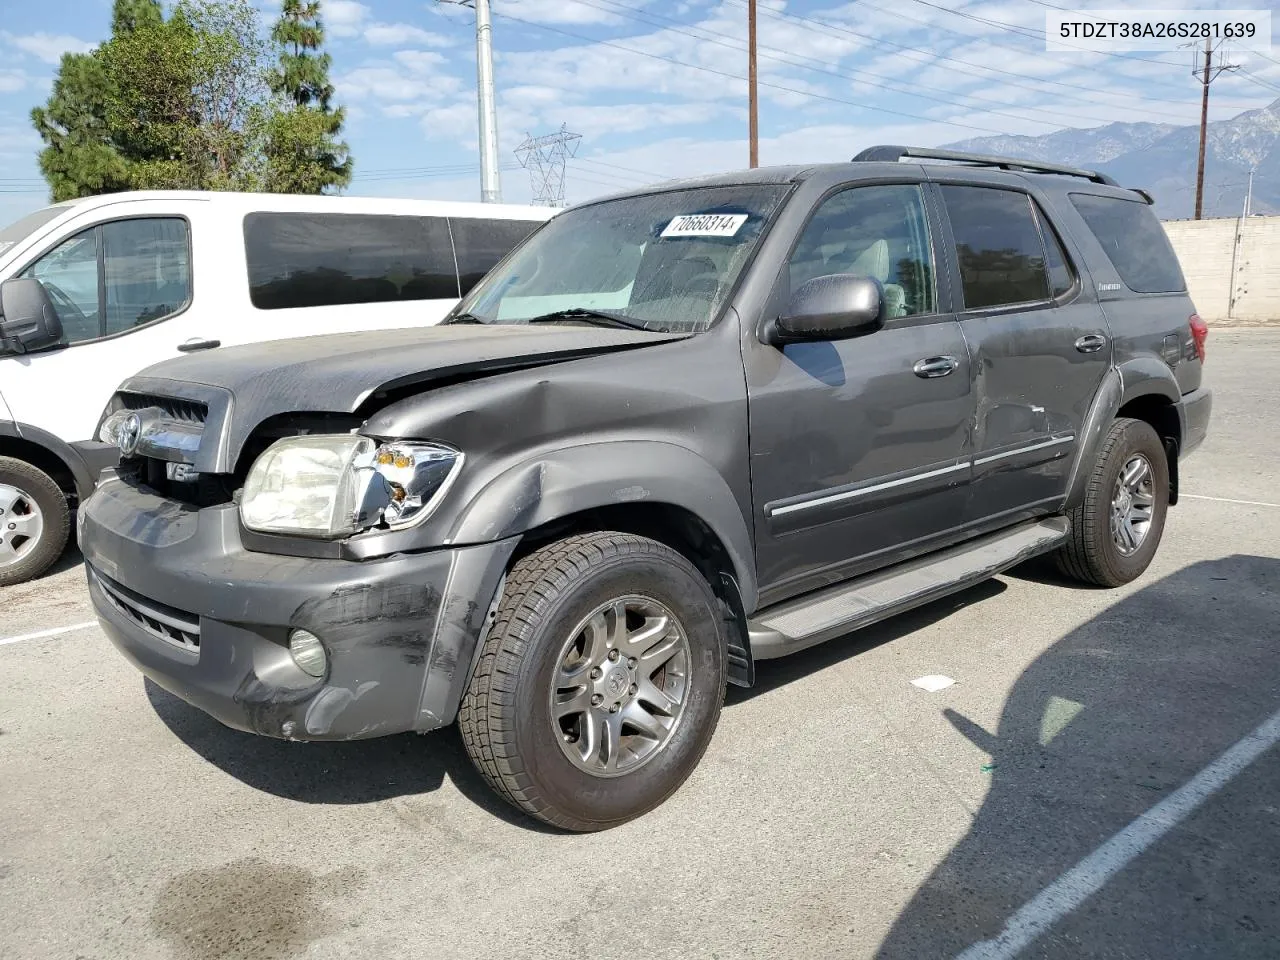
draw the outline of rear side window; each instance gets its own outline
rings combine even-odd
[[[466,294],[492,268],[541,224],[532,221],[456,218],[449,218],[457,261],[461,293]]]
[[[1122,280],[1132,290],[1143,293],[1180,292],[1187,288],[1175,254],[1162,227],[1149,206],[1145,202],[1083,194],[1070,194],[1071,201],[1099,242]]]
[[[955,240],[965,309],[987,308],[1047,300],[1050,288],[1044,248],[1029,196],[1020,192],[982,187],[944,185],[941,189]]]
[[[348,304],[457,298],[459,294],[447,221],[442,217],[430,217],[336,214],[254,213],[245,218],[244,231],[251,303],[262,310]]]

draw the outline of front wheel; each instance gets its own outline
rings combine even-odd
[[[56,561],[66,546],[70,528],[70,512],[65,495],[49,476],[31,464],[14,458],[0,457],[0,586],[18,584],[37,577]]]
[[[1145,571],[1153,558],[1162,535],[1169,498],[1169,470],[1166,452],[1155,431],[1147,422],[1126,418],[1116,419],[1101,445],[1099,456],[1088,480],[1084,499],[1070,514],[1072,525],[1071,537],[1057,552],[1059,568],[1073,578],[1096,585],[1114,587],[1128,583]]]
[[[458,717],[464,744],[477,768],[495,790],[520,809],[551,824],[575,831],[601,830],[625,822],[658,806],[682,784],[701,758],[715,730],[724,696],[726,664],[718,601],[704,578],[683,556],[655,541],[623,533],[595,533],[570,537],[537,550],[514,565]]]

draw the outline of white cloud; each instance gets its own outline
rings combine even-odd
[[[28,79],[27,75],[21,70],[8,69],[0,70],[0,93],[6,93],[15,92],[22,89],[26,86]]]
[[[387,116],[411,116],[415,111],[405,109],[405,104],[416,105],[422,109],[456,95],[462,85],[460,79],[446,72],[447,60],[436,51],[402,50],[393,54],[390,60],[370,61],[335,78],[335,87],[343,98],[353,101],[372,100]]]
[[[369,7],[354,0],[326,0],[321,13],[322,20],[328,33],[335,37],[351,37],[359,34],[371,11]]]
[[[82,53],[94,48],[92,44],[69,35],[38,32],[28,35],[15,35],[4,31],[1,35],[11,45],[48,64],[58,64],[64,52]]]
[[[552,24],[615,24],[623,21],[619,15],[608,10],[606,5],[581,3],[576,0],[503,0],[500,13],[521,20]]]
[[[455,40],[448,36],[427,31],[415,26],[403,23],[374,23],[365,28],[363,36],[366,42],[375,46],[403,46],[412,45],[441,48],[455,46]]]

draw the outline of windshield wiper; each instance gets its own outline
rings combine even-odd
[[[471,313],[464,312],[448,318],[442,321],[442,325],[461,324],[485,324],[489,322],[483,318]]]
[[[531,324],[567,320],[582,320],[595,323],[599,325],[648,331],[665,332],[659,328],[649,328],[645,322],[621,313],[591,308],[577,307],[548,313],[530,318],[526,321]]]

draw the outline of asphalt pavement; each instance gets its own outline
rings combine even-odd
[[[690,781],[658,811],[606,834],[571,836],[543,828],[493,798],[469,764],[455,730],[352,744],[278,743],[229,730],[141,679],[97,630],[74,550],[51,577],[0,592],[0,905],[0,957],[208,960],[310,958],[882,958],[1280,958],[1280,593],[1280,328],[1214,330],[1206,375],[1216,397],[1209,441],[1184,464],[1182,490],[1152,569],[1122,590],[1082,589],[1033,564],[947,600],[789,659],[762,664],[757,689],[732,692],[709,752]],[[910,682],[933,674],[956,682],[932,694]]]

